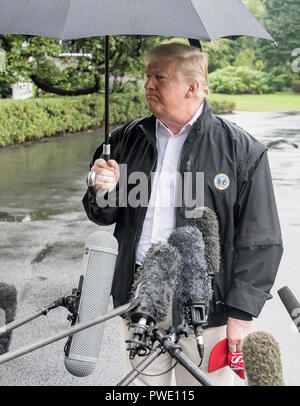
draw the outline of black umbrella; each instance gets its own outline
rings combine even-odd
[[[105,35],[106,39],[105,54],[106,58],[105,91],[105,144],[109,144],[108,115],[108,108],[109,102],[108,91],[109,35],[158,35],[191,38],[190,43],[199,45],[199,40],[211,41],[220,38],[236,39],[241,36],[252,36],[274,41],[270,34],[266,31],[240,0],[81,0],[0,0],[0,34],[18,34],[43,36],[63,40],[74,39]]]

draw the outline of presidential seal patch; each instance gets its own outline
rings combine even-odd
[[[224,190],[228,188],[230,184],[230,182],[229,178],[226,174],[222,173],[218,174],[217,174],[214,179],[214,184],[216,188],[220,190]]]

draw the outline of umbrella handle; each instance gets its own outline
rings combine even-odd
[[[102,158],[106,160],[104,161],[108,161],[110,158],[111,153],[110,155],[111,150],[110,147],[111,147],[110,144],[109,144],[105,142],[103,146],[103,153]],[[108,191],[107,189],[103,188],[97,191],[96,192],[96,199],[97,201],[101,201],[104,197]]]
[[[102,158],[106,161],[108,161],[110,159],[111,151],[111,145],[107,142],[105,142],[103,146],[103,151]]]

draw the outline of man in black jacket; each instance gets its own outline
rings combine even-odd
[[[114,233],[119,243],[119,251],[112,289],[114,305],[119,306],[128,302],[136,267],[142,263],[147,250],[153,242],[166,241],[173,228],[189,224],[189,210],[184,201],[179,208],[175,203],[176,188],[174,182],[165,183],[168,178],[174,179],[174,173],[203,173],[204,206],[208,207],[216,213],[219,222],[221,254],[221,267],[214,279],[215,302],[211,306],[206,332],[206,355],[218,341],[227,336],[229,349],[232,353],[241,351],[244,338],[253,330],[252,318],[258,316],[266,300],[272,297],[270,293],[282,255],[282,240],[267,155],[267,148],[238,126],[213,114],[206,100],[209,94],[206,54],[193,47],[171,43],[154,48],[146,57],[147,62],[145,92],[149,110],[153,115],[122,126],[113,132],[110,141],[113,158],[107,162],[101,158],[102,145],[96,150],[90,170],[96,173],[95,186],[97,190],[104,188],[108,190],[107,197],[116,196],[115,204],[99,207],[94,189],[90,187],[82,200],[88,217],[94,222],[100,225],[116,224]],[[121,164],[126,164],[126,181],[133,173],[142,172],[147,176],[148,185],[147,205],[133,205],[125,199],[134,189],[134,184],[128,183],[126,196],[118,190]],[[229,385],[228,372],[216,371],[213,383]],[[194,380],[178,374],[176,383],[182,385],[196,384]],[[142,377],[139,383],[154,385],[163,383]],[[188,353],[192,345],[189,341],[185,348]],[[170,197],[167,205],[160,204]],[[152,184],[150,180],[152,172],[154,176]],[[207,368],[207,359],[202,368]],[[196,356],[190,351],[190,357]]]

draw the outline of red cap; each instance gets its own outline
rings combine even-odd
[[[212,350],[210,355],[208,369],[209,373],[213,372],[226,366],[229,366],[241,379],[245,379],[244,370],[244,364],[242,352],[237,352],[231,353],[228,348],[228,340],[229,339],[225,338],[215,345]]]

